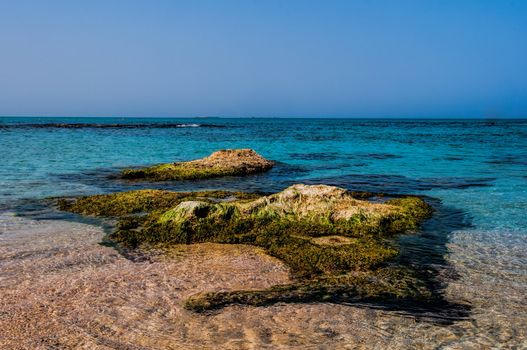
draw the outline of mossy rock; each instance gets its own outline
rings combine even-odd
[[[203,295],[188,300],[187,307],[199,311],[234,303],[260,305],[280,301],[324,300],[324,295],[349,295],[354,298],[374,299],[403,297],[408,298],[426,297],[429,293],[418,278],[385,267],[398,255],[398,249],[389,237],[418,229],[419,225],[433,213],[431,207],[419,197],[402,197],[379,203],[355,198],[360,196],[337,187],[321,185],[294,185],[281,192],[267,196],[222,191],[181,193],[155,190],[146,190],[79,198],[76,202],[62,202],[61,209],[84,214],[120,217],[118,229],[109,236],[114,241],[128,247],[202,243],[206,242],[253,245],[264,249],[268,254],[281,260],[289,267],[295,282],[291,285],[274,287],[263,291],[242,291]],[[337,236],[339,244],[331,243]],[[129,216],[135,213],[143,213],[138,216]]]
[[[310,302],[375,302],[386,301],[394,303],[401,303],[406,301],[415,302],[431,303],[439,299],[428,288],[426,284],[412,271],[406,268],[396,267],[385,267],[373,271],[363,272],[353,272],[339,276],[327,276],[295,283],[275,286],[262,290],[248,290],[213,292],[203,292],[192,295],[185,302],[185,308],[198,312],[204,312],[213,310],[233,304],[239,304],[255,306],[264,306],[277,303]]]
[[[131,214],[144,213],[148,213],[157,210],[167,210],[175,206],[184,201],[194,200],[207,201],[211,202],[221,200],[227,201],[235,199],[239,201],[259,198],[262,195],[255,193],[236,192],[219,190],[213,191],[179,192],[146,189],[109,194],[86,196],[80,197],[73,200],[68,198],[62,198],[58,200],[58,206],[60,210],[67,211],[79,214],[108,217],[119,217]]]
[[[126,179],[144,179],[157,181],[172,180],[184,180],[203,179],[226,176],[237,176],[246,175],[264,172],[269,170],[273,167],[274,162],[267,160],[251,149],[232,149],[217,151],[205,158],[186,162],[182,162],[162,164],[140,169],[127,169],[122,172],[122,177]]]

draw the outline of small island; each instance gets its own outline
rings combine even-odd
[[[185,162],[180,162],[161,164],[150,167],[138,169],[126,169],[121,173],[123,179],[143,179],[155,181],[204,179],[225,176],[237,176],[253,174],[264,172],[270,170],[275,163],[266,159],[251,149],[228,149],[226,150],[219,150],[204,158]]]
[[[58,200],[59,209],[79,214],[118,218],[117,229],[108,236],[110,240],[128,249],[166,249],[176,245],[204,243],[243,244],[260,247],[268,254],[281,260],[289,267],[293,282],[286,285],[279,285],[263,290],[247,290],[199,293],[187,299],[185,306],[193,311],[205,311],[231,304],[264,305],[280,302],[373,300],[427,300],[433,297],[432,293],[414,271],[393,261],[399,252],[391,236],[414,231],[432,214],[432,209],[422,198],[410,196],[379,200],[373,194],[365,192],[351,192],[334,186],[297,184],[271,195],[223,191],[177,192],[157,190],[143,190]]]

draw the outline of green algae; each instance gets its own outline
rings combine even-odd
[[[243,170],[232,168],[234,169],[227,169],[219,167],[213,167],[207,168],[191,166],[185,164],[167,163],[141,169],[125,169],[122,173],[122,178],[127,179],[147,179],[156,181],[175,180],[188,180],[205,179],[214,177],[246,175]]]
[[[193,180],[227,176],[240,176],[264,172],[272,168],[274,163],[262,157],[254,151],[249,149],[242,149],[238,150],[221,150],[213,153],[209,156],[201,159],[186,162],[170,163],[156,165],[140,169],[125,169],[120,176],[125,179],[144,179],[156,181],[179,180]]]
[[[177,192],[158,190],[137,190],[126,192],[100,195],[86,196],[81,197],[74,200],[66,199],[58,199],[58,206],[60,210],[73,212],[78,214],[111,217],[118,217],[131,214],[150,212],[154,210],[159,210],[168,209],[173,207],[184,201],[195,200],[207,201],[216,200],[223,200],[231,198],[235,198],[239,200],[255,199],[261,196],[259,194],[251,193],[224,191],[220,190],[212,191],[184,192]]]
[[[283,191],[269,196],[239,192],[217,191],[193,192],[178,192],[147,190],[83,197],[73,201],[58,201],[60,209],[87,215],[112,216],[119,218],[117,229],[109,235],[110,239],[129,248],[149,246],[154,247],[211,242],[231,244],[247,244],[263,248],[266,253],[281,260],[289,267],[294,283],[258,291],[237,291],[217,293],[201,293],[187,300],[186,307],[196,311],[203,311],[234,303],[261,305],[282,301],[336,301],[344,298],[376,300],[406,298],[429,298],[430,293],[421,281],[408,270],[386,266],[400,253],[390,236],[416,230],[432,213],[431,207],[421,198],[409,196],[376,203],[356,198],[371,198],[369,193],[352,193],[335,187],[319,185],[314,186],[294,185]],[[341,237],[339,244],[324,243],[323,237]]]
[[[198,217],[188,220],[180,213],[170,213],[168,218],[164,214],[154,221],[159,214],[155,213],[144,221],[142,229],[136,230],[120,229],[111,234],[109,238],[131,247],[144,243],[152,245],[161,244],[189,244],[210,242],[217,243],[240,244],[248,244],[264,248],[269,255],[276,257],[288,265],[293,275],[297,277],[309,277],[321,274],[331,274],[340,273],[351,270],[364,270],[372,268],[397,255],[397,250],[389,245],[383,239],[368,237],[359,237],[350,244],[338,246],[319,245],[310,239],[314,232],[320,236],[324,230],[333,232],[325,225],[315,225],[288,220],[242,219],[232,210],[233,206],[224,206],[213,213],[205,214],[205,210],[212,210],[203,205],[196,205],[193,209],[200,210],[205,217]],[[222,219],[226,221],[221,224]]]
[[[261,290],[247,290],[212,292],[205,292],[194,294],[185,301],[185,308],[197,312],[204,312],[213,310],[233,304],[239,304],[255,306],[264,306],[277,303],[310,302],[379,302],[386,301],[400,303],[406,301],[420,301],[429,303],[436,298],[431,292],[423,281],[411,270],[399,267],[386,267],[373,271],[347,274],[338,276],[328,276],[295,283],[274,286]]]

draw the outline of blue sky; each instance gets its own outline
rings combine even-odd
[[[32,1],[0,1],[0,115],[119,116],[172,116],[341,117],[527,117],[527,1],[383,1],[379,0],[359,1],[164,1],[104,0]]]

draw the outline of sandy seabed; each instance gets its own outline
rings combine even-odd
[[[99,244],[104,234],[100,227],[65,221],[36,221],[8,214],[0,214],[0,349],[305,349],[456,349],[527,348],[526,334],[527,326],[526,273],[510,272],[507,266],[501,266],[499,246],[493,251],[485,251],[464,233],[452,237],[450,247],[452,261],[461,278],[449,283],[446,295],[454,300],[470,300],[473,308],[470,318],[445,326],[386,311],[346,305],[322,304],[279,304],[267,307],[231,306],[209,315],[197,314],[183,309],[184,299],[197,292],[237,289],[258,289],[289,281],[287,267],[251,246],[207,244],[180,247],[169,254],[156,256],[149,260],[136,262],[126,259],[113,249]],[[484,263],[486,254],[497,260]],[[522,252],[517,252],[522,260]]]

